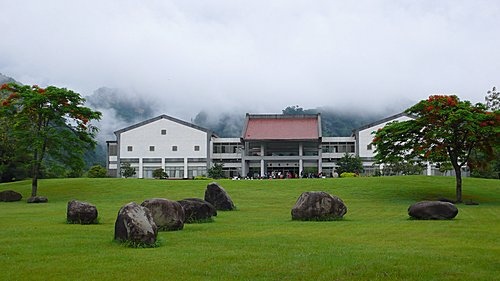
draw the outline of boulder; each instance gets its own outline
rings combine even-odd
[[[129,242],[136,245],[152,246],[156,243],[157,237],[157,227],[154,221],[150,210],[133,202],[124,205],[119,211],[115,224],[115,230],[114,239],[121,242]]]
[[[12,202],[19,201],[22,199],[22,195],[19,193],[15,191],[11,190],[5,190],[0,192],[0,202]]]
[[[234,204],[230,197],[225,190],[225,189],[215,182],[211,182],[213,183],[208,184],[205,192],[204,200],[212,204],[217,210],[224,210],[222,211],[234,210],[235,208]]]
[[[27,199],[27,203],[46,203],[48,202],[48,198],[43,196],[33,196]]]
[[[458,208],[453,204],[449,202],[435,201],[422,201],[416,203],[412,205],[408,208],[408,212],[409,216],[416,219],[427,220],[434,220],[451,219],[455,217],[458,213]]]
[[[98,212],[96,206],[87,202],[83,202],[74,200],[68,202],[67,207],[67,223],[84,224],[92,224],[97,223]]]
[[[202,199],[196,198],[189,198],[178,201],[182,206],[184,210],[185,214],[185,222],[188,223],[211,220],[213,216],[217,216],[217,211],[215,207],[210,203]]]
[[[165,230],[170,231],[175,230],[179,230],[183,229],[184,225],[185,218],[185,214],[184,210],[182,206],[179,202],[167,199],[161,198],[152,198],[144,201],[141,206],[148,208],[151,212],[155,223],[159,230]]]
[[[291,211],[292,219],[295,220],[333,220],[342,218],[347,212],[347,207],[341,199],[337,197],[321,191],[315,191],[313,192],[305,192],[301,194]]]

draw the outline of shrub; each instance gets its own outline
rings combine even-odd
[[[224,178],[223,163],[215,163],[208,171],[208,173],[209,177],[216,179]]]
[[[355,173],[349,172],[345,172],[341,174],[340,175],[341,178],[346,178],[357,177],[357,174]]]
[[[107,169],[99,165],[95,165],[91,167],[87,173],[87,177],[90,178],[103,178],[107,177]]]
[[[168,174],[165,172],[163,168],[158,168],[153,171],[153,177],[156,179],[166,179],[168,178]]]

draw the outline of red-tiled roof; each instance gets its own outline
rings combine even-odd
[[[247,117],[247,123],[245,129],[244,127],[243,139],[248,140],[305,140],[318,139],[320,136],[319,115],[262,115],[251,115]]]

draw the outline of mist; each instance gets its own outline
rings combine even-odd
[[[434,94],[453,94],[473,102],[482,102],[487,90],[500,84],[496,62],[500,61],[500,26],[497,19],[500,12],[500,2],[495,0],[391,1],[214,1],[208,2],[186,1],[88,1],[80,2],[56,0],[47,1],[22,0],[18,1],[2,1],[3,14],[0,20],[4,40],[0,44],[0,71],[26,84],[51,85],[68,88],[90,97],[100,88],[120,89],[118,95],[140,97],[154,103],[153,114],[167,114],[190,122],[201,110],[215,116],[218,112],[239,113],[279,113],[288,105],[299,105],[305,108],[329,107],[337,110],[367,114],[402,108]],[[114,118],[116,112],[108,112],[104,109],[104,118],[115,119],[115,130],[124,125]]]

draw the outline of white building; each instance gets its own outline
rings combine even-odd
[[[247,114],[241,138],[219,138],[209,130],[190,123],[166,115],[162,115],[114,132],[117,140],[108,142],[108,156],[107,167],[110,176],[119,177],[121,164],[130,163],[136,170],[136,178],[152,178],[152,174],[155,169],[162,168],[170,178],[192,178],[199,175],[206,175],[209,168],[215,163],[222,163],[227,177],[243,176],[260,177],[274,176],[287,177],[304,176],[308,174],[321,174],[325,176],[331,176],[335,169],[337,160],[347,153],[361,157],[366,172],[371,173],[380,167],[374,167],[374,149],[371,144],[374,132],[390,122],[407,120],[412,117],[402,113],[375,122],[354,130],[351,137],[322,137],[320,114],[306,115],[271,115]]]
[[[181,120],[166,115],[162,115],[122,129],[115,132],[116,141],[108,141],[108,171],[111,176],[120,177],[119,168],[124,163],[130,163],[136,170],[136,176],[140,178],[152,178],[152,174],[155,169],[162,168],[171,178],[190,178],[200,175],[206,175],[208,169],[211,162],[212,144],[215,137],[211,131]]]
[[[357,129],[353,131],[353,136],[356,141],[356,155],[360,157],[363,163],[364,168],[366,173],[372,174],[375,169],[379,169],[380,167],[376,167],[373,165],[375,161],[374,157],[375,155],[374,151],[375,147],[371,143],[374,137],[373,133],[382,128],[387,124],[391,122],[398,121],[406,121],[412,119],[412,117],[405,113],[401,113],[377,121],[366,125]]]

